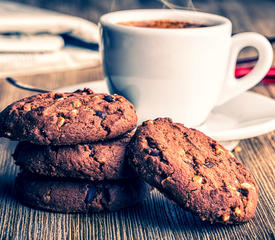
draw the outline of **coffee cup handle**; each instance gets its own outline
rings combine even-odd
[[[261,81],[271,66],[273,58],[273,52],[272,47],[268,40],[263,36],[257,33],[248,32],[246,33],[241,33],[237,34],[232,37],[232,42],[230,55],[229,60],[229,65],[227,74],[227,78],[224,84],[219,98],[216,105],[220,105],[242,93],[254,86]],[[254,47],[258,52],[259,57],[257,62],[255,66],[250,73],[245,76],[238,79],[235,78],[235,71],[236,63],[238,55],[242,49],[249,46]]]

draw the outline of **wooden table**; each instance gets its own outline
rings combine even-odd
[[[156,191],[141,205],[133,208],[111,213],[103,213],[86,215],[80,214],[64,214],[50,213],[31,209],[20,204],[14,198],[14,179],[18,170],[14,164],[11,155],[17,143],[4,139],[0,139],[0,239],[143,239],[252,239],[275,239],[274,191],[275,131],[264,135],[240,141],[242,151],[236,155],[251,171],[255,178],[259,188],[259,200],[256,215],[252,220],[245,224],[232,226],[212,225],[201,221],[188,212],[174,205]],[[204,11],[221,14],[232,19],[234,32],[249,31],[255,31],[268,36],[275,36],[275,3],[271,1],[223,1],[206,0],[195,2],[196,7]],[[52,89],[81,82],[85,82],[104,78],[100,66],[99,68],[22,77],[17,79],[23,82],[44,88]],[[93,20],[97,20],[100,14],[110,10],[110,1],[85,1],[76,1],[79,5],[74,5],[75,1],[62,1],[63,5],[58,1],[42,1],[37,1],[38,5],[86,17]],[[0,109],[17,99],[34,93],[14,88],[1,79],[0,84]],[[160,7],[153,1],[133,1],[121,1],[119,6],[117,1],[113,1],[113,9],[118,9],[142,7]],[[252,90],[275,99],[275,85],[259,85]],[[35,4],[31,0],[20,1]],[[97,8],[92,7],[95,3]]]

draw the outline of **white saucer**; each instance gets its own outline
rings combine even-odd
[[[231,150],[238,144],[239,140],[257,136],[275,130],[275,101],[262,95],[252,92],[245,92],[224,104],[213,109],[210,115],[204,124],[197,128],[198,129],[207,135],[221,142],[227,149]],[[101,80],[101,81],[88,82],[57,89],[55,91],[68,92],[87,87],[92,89],[96,92],[109,92],[106,82]]]
[[[257,136],[275,130],[275,101],[270,98],[264,96],[256,93],[248,91],[236,97],[224,104],[220,106],[213,109],[209,116],[207,120],[203,125],[198,128],[200,130],[211,137],[220,141],[237,140],[244,139]]]

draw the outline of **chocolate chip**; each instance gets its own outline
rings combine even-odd
[[[91,157],[95,155],[95,151],[91,145],[89,145],[89,148],[91,152],[90,152],[89,156]]]
[[[185,163],[194,169],[196,168],[195,165],[189,162],[184,161]]]
[[[146,148],[145,147],[144,151],[147,155],[148,154],[150,153],[150,149]]]
[[[94,94],[94,93],[91,89],[87,88],[84,88],[83,92],[87,93],[89,95],[90,94]]]
[[[214,163],[210,161],[207,161],[206,159],[204,166],[208,168],[211,168],[215,166],[215,163]]]
[[[106,188],[105,190],[104,188],[104,192],[103,192],[106,203],[109,203],[111,201],[112,197],[111,196],[111,191],[110,193],[109,189]]]
[[[107,113],[103,111],[95,111],[96,115],[97,116],[103,119],[105,119],[105,118],[107,115]]]
[[[96,195],[96,189],[93,185],[89,185],[85,201],[87,203],[91,203],[95,197]]]
[[[148,153],[152,156],[158,156],[160,152],[159,150],[155,149],[151,149],[150,153]]]
[[[91,89],[87,88],[82,89],[84,90],[79,89],[74,92],[75,93],[86,93],[87,95],[91,94],[95,94],[94,93]]]
[[[145,153],[150,155],[153,156],[158,156],[160,152],[160,151],[156,149],[152,149],[146,148],[144,150]]]
[[[218,190],[216,189],[212,189],[214,190],[210,190],[210,195],[211,199],[215,199],[215,197],[218,193]]]
[[[216,144],[215,143],[211,143],[210,146],[214,152],[215,150],[216,152]]]
[[[241,188],[236,191],[240,192],[241,195],[245,197],[249,196],[248,195],[248,190],[243,188]]]
[[[183,133],[184,138],[185,137],[188,137],[188,134],[187,133]]]
[[[103,99],[108,102],[114,102],[115,101],[113,97],[109,95],[106,96],[105,95]]]
[[[56,93],[54,96],[54,100],[58,99],[63,97],[63,95],[59,93]]]
[[[44,110],[47,109],[45,107],[41,106],[38,107],[34,110],[36,111],[38,115],[42,115]]]
[[[168,176],[168,174],[164,172],[161,172],[159,176],[162,180],[166,179]]]
[[[150,137],[146,137],[146,139],[148,143],[148,145],[152,148],[156,148],[157,146],[156,142],[151,138]]]

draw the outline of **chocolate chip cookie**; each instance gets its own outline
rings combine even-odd
[[[258,194],[257,188],[254,180],[249,170],[228,151],[216,141],[208,137],[199,131],[187,128],[183,125],[178,123],[173,123],[171,119],[167,118],[158,118],[158,119],[144,122],[137,130],[128,147],[127,153],[130,161],[131,166],[135,169],[139,176],[155,187],[180,206],[190,210],[197,215],[203,220],[207,220],[211,222],[219,222],[227,224],[247,221],[253,217],[256,209]]]
[[[26,141],[36,144],[47,145],[67,145],[83,143],[88,143],[113,138],[121,135],[135,128],[137,123],[137,116],[133,105],[120,95],[96,94],[91,89],[79,90],[73,93],[44,93],[22,99],[10,105],[0,113],[0,136],[9,138],[13,140]]]
[[[22,170],[26,170],[32,173],[44,176],[53,177],[68,177],[82,179],[87,179],[92,181],[113,180],[127,178],[132,178],[137,177],[135,173],[128,165],[127,159],[125,157],[125,152],[126,146],[129,142],[133,133],[133,131],[119,138],[91,144],[81,144],[69,146],[56,146],[50,145],[46,146],[40,145],[36,145],[26,142],[20,142],[17,147],[13,156],[17,165],[19,165]]]
[[[124,181],[103,181],[95,183],[88,181],[83,181],[63,180],[51,178],[36,177],[22,172],[16,179],[15,185],[16,193],[18,200],[30,207],[56,212],[67,213],[82,213],[108,211],[114,211],[135,205],[143,201],[148,195],[151,189],[148,185],[139,179],[135,179]]]

